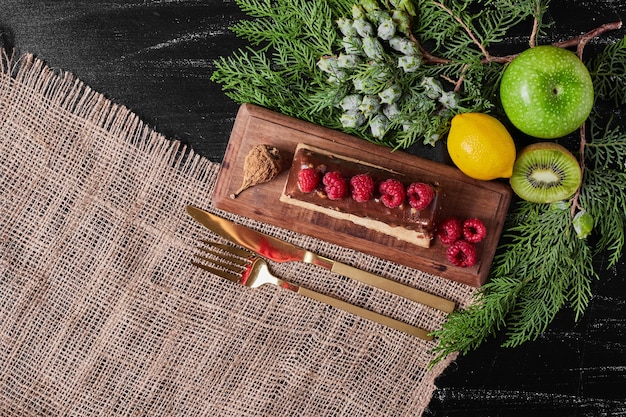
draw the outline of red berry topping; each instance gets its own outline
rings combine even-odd
[[[444,220],[440,223],[438,227],[437,234],[441,242],[446,245],[450,245],[462,237],[462,224],[461,220],[455,217],[451,217]]]
[[[381,200],[386,207],[390,208],[394,208],[400,206],[404,201],[406,196],[405,189],[401,182],[397,180],[393,179],[388,179],[380,183],[379,187],[379,191],[381,195]]]
[[[473,266],[476,262],[477,256],[475,246],[471,243],[461,239],[453,243],[447,250],[446,254],[449,261],[454,265],[461,267],[469,267]]]
[[[471,218],[463,221],[463,236],[466,241],[474,243],[478,243],[486,237],[487,233],[486,228],[484,224],[480,219],[476,218]]]
[[[431,203],[435,196],[435,193],[433,189],[430,185],[423,183],[411,183],[407,189],[407,193],[408,201],[411,207],[417,210],[422,210],[426,208]]]
[[[304,168],[298,172],[298,186],[300,190],[304,193],[309,193],[313,191],[318,187],[320,180],[321,175],[319,171],[313,168]]]
[[[353,199],[358,202],[366,202],[372,198],[375,190],[375,183],[371,176],[365,173],[364,173],[353,176],[350,180],[350,184],[352,196]]]
[[[347,194],[348,186],[346,181],[343,177],[340,172],[336,171],[332,171],[325,174],[322,180],[327,197],[331,200],[338,200],[343,198]]]

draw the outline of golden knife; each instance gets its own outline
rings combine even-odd
[[[254,230],[188,204],[186,209],[190,216],[207,228],[220,236],[248,249],[268,259],[278,262],[298,261],[317,265],[330,270],[340,275],[348,277],[364,283],[450,314],[456,306],[454,302],[387,278],[364,271],[319,255],[290,243]]]

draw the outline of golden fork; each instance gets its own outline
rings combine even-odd
[[[263,259],[245,250],[231,246],[205,240],[201,240],[205,245],[211,247],[198,246],[204,255],[195,255],[198,260],[193,260],[192,264],[221,277],[251,288],[257,288],[266,284],[270,284],[278,286],[324,303],[334,307],[428,341],[434,339],[427,330],[420,328],[349,303],[327,295],[290,283],[275,276],[270,271],[268,265]]]

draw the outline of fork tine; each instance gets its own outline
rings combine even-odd
[[[241,257],[234,256],[229,253],[225,253],[211,250],[206,248],[198,247],[201,251],[219,259],[222,259],[229,262],[231,264],[242,266],[246,265],[250,262],[246,259],[240,258]],[[201,255],[194,255],[201,258],[210,261],[214,258],[210,257]]]
[[[200,246],[197,248],[205,254],[194,254],[198,260],[190,262],[194,265],[221,277],[236,282],[240,280],[245,270],[250,264],[250,253],[244,250],[236,248],[230,245],[223,244],[203,239],[199,239],[203,244],[218,250],[215,250]]]
[[[226,269],[229,271],[240,274],[245,269],[246,263],[245,261],[237,258],[231,258],[236,262],[232,262],[230,257],[221,254],[215,253],[215,258],[196,254],[195,257],[212,265]]]
[[[221,269],[211,267],[211,266],[195,261],[191,261],[192,265],[200,268],[233,282],[238,282],[242,276],[239,274],[225,271]]]
[[[229,252],[234,255],[240,257],[244,258],[248,258],[253,255],[251,252],[231,245],[223,244],[211,241],[204,239],[200,239],[201,242],[209,246],[223,250]]]

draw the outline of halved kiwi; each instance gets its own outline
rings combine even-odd
[[[572,196],[580,185],[582,178],[581,168],[576,158],[564,147],[555,143],[547,142],[542,142],[529,145],[521,151],[516,160],[510,180],[511,187],[518,196],[525,200],[538,203],[550,203],[566,199]]]

